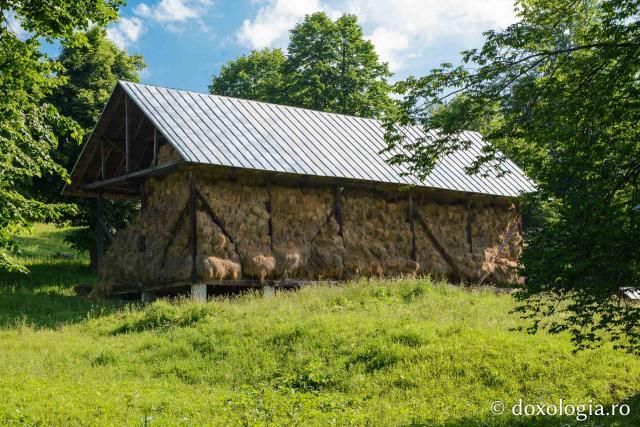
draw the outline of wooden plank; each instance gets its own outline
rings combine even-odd
[[[182,160],[177,160],[171,162],[137,171],[131,173],[84,185],[83,188],[87,190],[104,188],[110,185],[127,182],[129,180],[162,174],[170,171],[180,165],[186,163]]]
[[[462,278],[458,268],[455,263],[451,257],[437,239],[428,226],[426,222],[420,214],[418,210],[414,208],[414,216],[418,223],[423,229],[428,238],[433,245],[441,256],[449,266],[452,271],[452,274],[455,280],[459,280]]]
[[[230,243],[234,244],[235,252],[241,263],[242,261],[242,257],[238,249],[234,239],[231,235],[227,230],[223,223],[217,216],[207,201],[197,188],[198,187],[194,185],[195,193],[202,206],[202,207],[205,212],[209,217],[213,223],[219,227],[223,234],[228,239]]]
[[[166,264],[166,259],[168,250],[171,245],[177,236],[177,235],[180,230],[185,216],[189,208],[189,204],[187,203],[184,208],[180,212],[176,220],[170,231],[170,236],[163,250],[163,255],[161,265],[163,268]]]
[[[466,205],[467,213],[466,236],[469,247],[469,253],[472,254],[473,252],[472,225],[472,223],[475,218],[474,214],[473,207],[471,200],[468,200]]]
[[[415,224],[414,209],[412,197],[411,193],[409,193],[408,198],[409,210],[409,214],[410,228],[412,235],[412,242],[411,257],[412,261],[417,262],[417,246],[415,228]]]
[[[189,195],[190,236],[190,248],[192,264],[191,275],[191,282],[196,283],[198,279],[197,270],[197,200],[195,178],[193,174],[190,174],[189,182],[190,188]]]
[[[268,199],[266,208],[269,214],[268,223],[268,232],[270,240],[270,249],[273,250],[273,228],[272,215],[273,217],[272,208],[272,189],[271,182],[267,180],[266,186],[268,195]]]
[[[141,217],[145,213],[147,205],[147,194],[143,182],[140,186],[140,190],[141,210]]]
[[[96,252],[97,268],[99,272],[101,266],[103,254],[103,233],[100,226],[102,222],[103,204],[103,196],[101,192],[97,199],[97,207],[96,230]]]
[[[153,166],[157,166],[158,162],[158,134],[157,129],[154,125],[153,142],[153,163],[152,161]]]
[[[205,212],[210,218],[221,230],[224,235],[228,238],[231,243],[235,243],[235,241],[225,227],[221,220],[217,216],[211,207],[203,196],[197,188],[195,190]]]
[[[105,162],[104,143],[104,139],[100,137],[100,164],[101,162],[100,171],[100,175],[102,180],[104,180],[106,175],[105,174]]]
[[[125,95],[125,170],[128,175],[130,172],[130,151],[129,130],[129,99],[127,95]]]
[[[298,288],[303,286],[326,285],[335,285],[341,283],[346,283],[345,281],[327,280],[286,279],[268,279],[262,282],[257,279],[222,279],[220,280],[206,280],[197,282],[196,285],[205,285],[220,288],[236,289],[241,288],[261,288],[266,285],[278,288]],[[124,286],[119,287],[120,289],[113,292],[109,295],[126,295],[142,291],[145,292],[168,292],[182,290],[187,290],[194,284],[190,281],[174,281],[172,282],[156,283],[152,286],[145,286],[141,288],[140,283],[130,283],[131,287],[128,289]]]
[[[343,232],[343,215],[342,202],[342,198],[343,188],[334,186],[334,211],[337,222],[339,226],[339,233],[338,233],[340,237],[344,237]]]

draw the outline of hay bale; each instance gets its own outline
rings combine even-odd
[[[211,279],[218,280],[227,279],[238,280],[241,275],[241,267],[239,263],[233,261],[212,256],[198,256],[196,266],[197,264],[197,272],[200,278],[205,279]]]
[[[200,278],[214,280],[248,278],[263,280],[270,278],[341,279],[362,276],[388,276],[424,274],[439,276],[451,274],[451,269],[419,225],[415,226],[417,259],[412,261],[412,236],[408,214],[408,202],[405,195],[385,196],[366,189],[347,189],[341,199],[343,219],[342,230],[334,212],[334,190],[331,186],[295,188],[273,185],[270,196],[267,187],[214,179],[198,174],[197,186],[213,213],[213,218],[202,206],[197,212],[197,248],[196,271]],[[145,186],[148,196],[145,214],[117,236],[114,244],[105,256],[100,275],[103,289],[140,283],[148,285],[189,279],[191,274],[190,227],[186,208],[189,198],[188,172],[175,172],[168,177],[147,179]],[[515,206],[501,206],[475,201],[472,216],[472,247],[468,243],[466,227],[470,214],[463,204],[434,203],[425,192],[425,197],[415,196],[414,204],[438,241],[445,249],[463,276],[473,279],[487,274],[499,281],[516,281],[517,258],[522,251],[522,238],[517,230],[498,255],[498,249],[517,213]],[[163,150],[165,160],[172,155],[170,147]],[[141,237],[145,240],[144,251],[140,250]],[[271,218],[272,236],[268,235]]]
[[[168,143],[160,146],[158,150],[158,156],[157,160],[158,164],[164,164],[173,161],[182,159],[181,157],[173,147]]]
[[[259,279],[262,282],[270,273],[274,271],[276,263],[276,259],[274,256],[262,254],[253,254],[243,258],[242,263],[242,270],[245,276]]]

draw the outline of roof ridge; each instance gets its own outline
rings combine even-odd
[[[342,113],[322,111],[323,110],[316,110],[309,108],[275,103],[231,96],[214,94],[170,87],[153,84],[134,82],[123,80],[118,80],[118,83],[123,83],[144,86],[151,86],[157,88],[202,95],[206,96],[224,98],[228,99],[269,105],[294,109],[309,111],[315,113],[347,117],[363,120],[374,121],[381,124],[381,120],[373,118],[357,116]]]

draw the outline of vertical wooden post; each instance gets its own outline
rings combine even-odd
[[[101,179],[104,180],[106,176],[105,175],[105,165],[104,144],[104,137],[100,137],[100,155],[101,167],[100,165],[101,171]]]
[[[190,246],[192,262],[191,280],[193,284],[198,282],[198,278],[196,266],[197,250],[197,207],[196,184],[194,175],[191,172],[190,177],[190,196],[189,200],[190,222]]]
[[[409,215],[410,227],[412,235],[412,241],[411,258],[415,263],[417,260],[417,249],[415,229],[415,225],[414,210],[412,196],[410,192],[408,197],[409,211]]]
[[[95,228],[96,236],[96,265],[98,272],[101,266],[103,254],[103,242],[104,244],[103,235],[103,231],[101,227],[102,218],[103,212],[103,194],[99,193],[97,200],[96,224]]]
[[[130,174],[130,151],[129,130],[129,102],[128,97],[129,96],[125,95],[125,166],[126,174]]]
[[[469,199],[466,204],[467,212],[467,213],[466,236],[469,247],[469,253],[472,254],[473,252],[472,229],[473,213],[472,208],[473,208],[471,200]]]
[[[141,214],[142,216],[145,212],[147,204],[147,195],[145,190],[144,183],[140,185],[141,207]]]
[[[154,127],[153,146],[153,165],[157,167],[158,161],[158,135],[157,128]]]
[[[266,207],[269,214],[268,223],[268,232],[270,240],[270,249],[273,250],[273,233],[272,210],[272,187],[270,182],[267,182],[266,185],[268,194],[268,198],[267,205]]]
[[[344,237],[343,232],[343,221],[342,198],[342,188],[338,187],[334,187],[334,210],[335,216],[339,226],[339,231],[338,233],[340,237]]]

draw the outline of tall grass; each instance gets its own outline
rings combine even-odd
[[[100,304],[75,297],[70,288],[79,281],[96,281],[86,270],[86,260],[39,257],[37,251],[30,256],[31,278],[3,276],[0,287],[0,424],[57,425],[464,425],[640,425],[640,359],[606,348],[574,354],[566,336],[528,335],[520,330],[521,322],[508,311],[514,306],[510,297],[484,290],[468,291],[428,280],[363,281],[346,285],[309,287],[264,299],[258,294],[216,299],[204,305],[184,300],[160,300],[148,305]],[[580,423],[573,417],[523,417],[491,414],[490,404],[501,399],[508,409],[520,399],[532,403],[557,403],[561,397],[567,403],[603,404],[628,403],[632,413],[625,417],[595,417]],[[61,233],[44,227],[34,237],[60,241]]]

